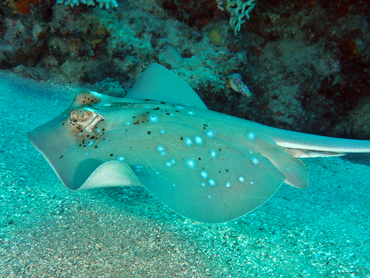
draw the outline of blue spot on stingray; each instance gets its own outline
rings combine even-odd
[[[185,145],[189,146],[193,145],[193,142],[191,138],[187,137],[185,137],[184,140]]]
[[[214,138],[216,136],[216,132],[213,130],[207,130],[206,132],[206,136],[210,138]]]
[[[196,167],[196,163],[194,159],[187,159],[185,163],[186,163],[186,164],[190,169],[194,169]]]
[[[158,123],[160,119],[159,118],[158,116],[154,114],[155,115],[150,115],[149,117],[149,121],[153,123]]]
[[[201,136],[197,135],[194,137],[194,140],[197,145],[201,145],[203,142],[203,138]]]

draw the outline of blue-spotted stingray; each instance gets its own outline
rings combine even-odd
[[[342,155],[348,153],[361,153],[370,152],[370,141],[342,139],[311,135],[273,128],[228,115],[210,111],[194,91],[182,79],[158,64],[152,64],[142,74],[125,98],[116,98],[90,91],[83,92],[77,95],[69,108],[59,116],[29,133],[29,138],[35,147],[43,154],[65,186],[72,190],[117,186],[143,186],[163,203],[178,214],[201,222],[214,223],[226,222],[241,217],[261,205],[274,194],[283,183],[299,188],[306,188],[308,184],[308,174],[302,161],[297,158],[308,157]]]

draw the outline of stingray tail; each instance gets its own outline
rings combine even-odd
[[[277,145],[282,147],[294,157],[302,158],[311,157],[318,157],[341,156],[350,153],[370,153],[370,141],[336,138],[314,135],[288,131],[279,130],[274,128],[270,135]]]

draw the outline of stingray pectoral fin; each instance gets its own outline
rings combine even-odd
[[[65,130],[65,128],[60,124],[62,117],[60,116],[53,120],[37,128],[29,133],[28,136],[33,145],[42,153],[65,186],[71,190],[78,190],[102,187],[120,186],[137,185],[141,185],[141,183],[128,165],[123,162],[112,160],[106,162],[98,158],[92,158],[86,157],[87,151],[81,152],[81,148],[75,145],[75,137]]]
[[[257,143],[263,152],[262,155],[269,159],[272,164],[283,174],[286,178],[284,182],[294,187],[301,188],[307,188],[309,184],[308,173],[304,164],[301,160],[295,158],[283,148],[282,148],[277,145],[271,140],[266,139],[257,141]]]
[[[88,178],[84,183],[78,190],[90,189],[95,188],[105,187],[126,186],[141,186],[141,183],[128,165],[125,163],[117,161],[107,161],[99,166]]]
[[[206,105],[192,88],[178,76],[159,64],[153,63],[142,73],[137,81],[129,91],[126,97],[134,99],[156,99],[154,100],[169,102],[182,104],[187,106],[191,106],[204,109],[207,109]]]
[[[254,147],[253,143],[245,144],[236,144],[217,138],[205,142],[217,147],[217,157],[210,155],[209,148],[204,146],[185,146],[182,150],[171,149],[171,145],[166,145],[166,150],[171,156],[176,158],[176,163],[170,166],[166,166],[166,157],[159,156],[147,157],[149,167],[144,167],[138,172],[134,171],[144,186],[149,191],[172,210],[181,215],[201,222],[212,223],[218,223],[230,221],[251,212],[269,199],[279,188],[286,178],[267,158],[262,156],[257,151],[249,151]],[[189,158],[193,157],[196,159],[181,160],[182,157]],[[178,133],[175,127],[171,129],[174,134]]]

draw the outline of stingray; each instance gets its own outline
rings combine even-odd
[[[229,221],[247,214],[268,200],[279,188],[283,183],[299,188],[307,188],[309,183],[307,169],[299,158],[343,155],[347,153],[361,153],[370,152],[370,141],[342,139],[312,135],[278,129],[224,114],[208,110],[197,94],[182,79],[158,64],[152,64],[142,74],[125,98],[117,98],[90,91],[84,91],[76,96],[72,104],[66,111],[49,122],[29,132],[28,136],[33,145],[43,154],[65,186],[73,191],[102,187],[125,186],[143,186],[152,194],[176,213],[201,222],[218,223]]]

